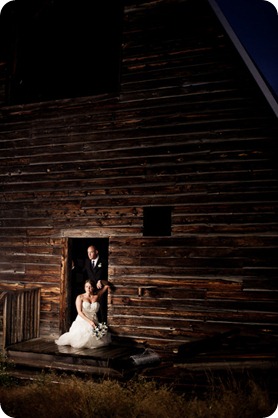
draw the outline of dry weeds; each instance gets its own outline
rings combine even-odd
[[[51,375],[42,375],[38,382],[25,385],[0,385],[0,400],[3,411],[9,416],[15,418],[94,418],[223,418],[261,418],[269,416],[275,409],[275,404],[270,405],[268,393],[251,380],[243,386],[235,381],[229,383],[227,388],[223,382],[221,390],[212,387],[210,392],[200,398],[189,394],[178,395],[171,388],[164,386],[158,386],[155,382],[133,381],[123,384],[115,381],[105,380],[101,383],[90,380],[85,381],[74,377],[68,378]]]

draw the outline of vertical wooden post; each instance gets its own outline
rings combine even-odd
[[[10,290],[5,293],[4,297],[0,297],[3,301],[3,339],[2,343],[3,349],[9,345],[30,339],[39,337],[40,306],[40,288],[31,288],[29,289],[24,289]]]
[[[63,247],[62,259],[61,278],[61,287],[60,285],[61,293],[60,298],[61,302],[60,307],[60,333],[66,332],[68,329],[70,324],[69,311],[69,287],[70,263],[70,241],[68,238],[64,238],[63,241],[64,246]]]

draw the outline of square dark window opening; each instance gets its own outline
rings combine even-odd
[[[172,207],[145,207],[143,211],[143,236],[171,236],[171,221]]]

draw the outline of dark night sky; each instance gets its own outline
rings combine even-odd
[[[270,2],[262,0],[215,0],[215,2],[221,10],[238,38],[250,57],[266,83],[272,92],[278,103],[278,17],[276,8]]]

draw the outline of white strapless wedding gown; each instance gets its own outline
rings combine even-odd
[[[92,326],[80,316],[78,314],[76,318],[72,324],[68,332],[61,335],[55,342],[58,345],[69,345],[75,348],[94,348],[101,347],[107,345],[111,342],[111,336],[109,332],[101,338],[97,339],[95,335],[93,335]],[[89,303],[91,302],[82,301],[82,307],[83,311],[87,317],[91,319],[96,325],[98,324],[97,313],[99,309],[99,303],[97,302]]]

